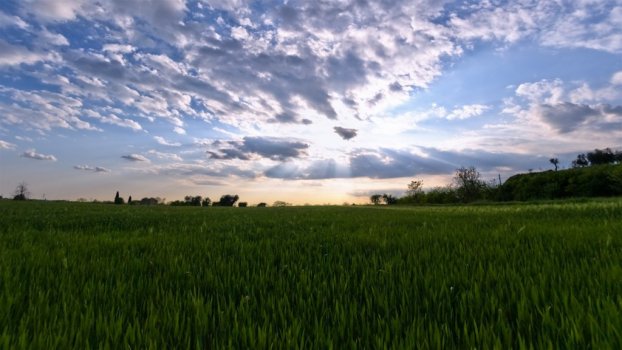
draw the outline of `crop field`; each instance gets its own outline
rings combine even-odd
[[[370,349],[393,348],[535,348],[622,349],[622,199],[531,204],[435,207],[338,207],[214,208],[123,206],[84,203],[0,201],[0,349],[46,349],[283,348]]]

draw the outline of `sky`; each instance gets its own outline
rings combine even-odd
[[[552,169],[549,159],[557,156],[563,169],[579,154],[598,148],[622,148],[622,0],[524,0],[506,1],[372,0],[262,1],[240,0],[3,0],[0,4],[0,194],[10,198],[18,184],[26,182],[33,198],[113,200],[116,190],[125,198],[159,197],[174,201],[188,195],[202,195],[217,200],[222,194],[237,194],[249,204],[279,200],[297,204],[364,203],[372,193],[402,194],[411,180],[423,180],[425,188],[449,184],[456,167],[475,166],[485,180],[504,179],[517,173]]]

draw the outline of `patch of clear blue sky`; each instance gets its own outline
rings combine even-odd
[[[608,83],[613,73],[622,69],[622,61],[618,55],[605,52],[586,49],[565,49],[547,48],[523,44],[501,50],[489,45],[482,46],[475,50],[467,51],[462,56],[447,63],[442,75],[438,78],[425,90],[416,90],[409,102],[393,110],[391,114],[398,114],[412,110],[424,110],[435,104],[450,109],[456,106],[472,104],[482,104],[498,106],[504,98],[513,96],[517,85],[528,82],[535,82],[545,79],[549,80],[560,79],[568,83],[584,81],[594,88],[601,87]]]

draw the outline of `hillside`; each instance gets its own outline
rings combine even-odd
[[[622,195],[622,164],[603,164],[555,171],[551,170],[543,172],[518,174],[511,177],[500,187],[499,199],[506,201],[518,201],[542,199],[554,199],[574,197],[605,197]]]

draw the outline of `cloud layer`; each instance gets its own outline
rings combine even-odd
[[[116,170],[111,177],[132,172],[157,176],[188,177],[192,184],[226,184],[230,181],[315,180],[349,178],[382,179],[449,174],[458,166],[475,165],[485,171],[523,171],[558,153],[611,145],[622,136],[622,64],[617,63],[622,52],[622,0],[600,1],[527,0],[463,2],[427,0],[259,1],[183,0],[31,0],[0,7],[0,150],[34,160],[58,161],[54,155],[21,150],[33,148],[49,150],[67,163],[65,169],[99,173],[111,172],[107,168],[89,165],[94,159]],[[489,54],[501,62],[509,55],[521,56],[520,48],[533,48],[552,56],[546,74],[531,73],[529,64],[506,67],[505,77],[488,76],[487,62],[471,62]],[[573,75],[562,69],[565,55],[588,55],[608,61],[608,70]],[[67,150],[82,143],[84,151]],[[498,78],[508,84],[492,84]]]

